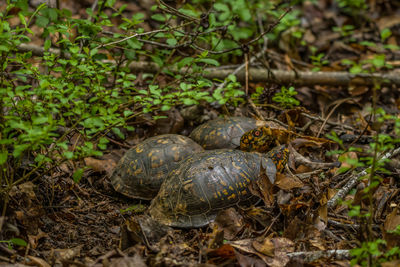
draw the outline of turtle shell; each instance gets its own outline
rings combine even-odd
[[[203,151],[202,147],[189,138],[185,136],[174,134],[166,134],[149,138],[126,152],[117,165],[111,177],[111,183],[115,190],[131,198],[152,199],[157,193],[164,179],[171,170],[177,167],[179,162],[192,154]]]
[[[236,148],[240,146],[240,139],[244,133],[249,131],[259,126],[263,126],[267,125],[267,122],[253,119],[246,117],[229,117],[225,118],[218,118],[207,122],[199,126],[193,130],[189,137],[199,144],[205,149],[233,148]]]
[[[282,146],[266,154],[252,153],[229,149],[213,150],[200,153],[191,156],[180,163],[179,167],[170,172],[162,185],[158,195],[153,199],[149,211],[152,218],[165,225],[184,228],[200,227],[205,225],[214,220],[219,211],[228,207],[247,202],[254,197],[249,190],[249,184],[258,178],[262,167],[273,184],[277,170],[275,163],[276,162],[283,166],[287,160],[288,150]]]

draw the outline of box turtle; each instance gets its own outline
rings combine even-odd
[[[262,167],[266,170],[266,173],[272,183],[275,181],[275,173],[282,170],[288,159],[288,149],[284,146],[280,146],[265,154],[244,152],[239,150],[225,149],[206,151],[193,155],[187,158],[180,163],[179,167],[171,171],[163,183],[159,192],[156,197],[152,200],[149,210],[151,217],[161,223],[170,226],[184,228],[200,227],[205,225],[214,220],[219,211],[228,207],[247,202],[255,196],[250,193],[249,188],[250,183],[258,178]]]
[[[178,163],[183,159],[195,153],[203,151],[203,148],[191,139],[185,136],[174,134],[166,134],[148,138],[133,148],[127,151],[118,163],[111,177],[111,183],[115,190],[131,198],[138,198],[148,200],[152,199],[157,193],[164,179],[171,170],[177,167]]]
[[[236,148],[240,146],[240,141],[241,137],[244,133],[253,129],[259,126],[263,126],[267,125],[267,122],[253,119],[246,117],[228,117],[226,118],[218,118],[207,122],[199,126],[193,130],[189,137],[199,144],[205,149],[233,148]]]

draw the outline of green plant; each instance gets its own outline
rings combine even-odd
[[[241,84],[237,82],[236,78],[237,77],[233,75],[229,75],[226,79],[226,83],[224,87],[222,88],[217,88],[212,95],[215,100],[221,105],[225,104],[229,101],[231,101],[236,107],[240,102],[244,102],[244,99],[240,97],[245,94],[241,88]]]
[[[350,73],[356,74],[361,73],[370,73],[375,71],[378,69],[391,69],[392,67],[390,64],[386,63],[386,59],[385,61],[386,56],[383,54],[375,54],[371,59],[363,60],[362,61],[358,63],[354,61],[346,59],[343,59],[341,63],[344,65],[352,66],[349,68]]]
[[[255,92],[251,94],[251,99],[256,103],[258,103],[260,98],[264,92],[264,87],[258,86],[257,88],[256,86]]]
[[[0,240],[0,243],[7,243],[8,248],[11,249],[12,249],[13,246],[21,246],[26,247],[27,245],[26,241],[22,240],[24,239],[16,238],[11,238],[13,239],[5,240]]]
[[[367,5],[365,0],[336,0],[336,3],[337,1],[339,7],[345,12],[351,14],[357,14],[362,11],[367,9],[368,6]]]
[[[320,71],[322,67],[329,64],[329,61],[322,58],[326,55],[323,53],[319,53],[318,55],[314,56],[310,56],[310,58],[312,61],[312,65],[316,66],[311,70],[314,71]]]
[[[374,120],[370,123],[375,131],[374,138],[374,142],[369,144],[369,148],[365,151],[355,148],[350,148],[350,150],[362,152],[366,153],[371,156],[362,157],[359,159],[341,159],[355,167],[361,167],[365,168],[366,174],[362,179],[367,179],[368,181],[362,192],[362,204],[355,204],[350,201],[344,202],[349,208],[349,216],[356,218],[363,227],[360,230],[360,246],[351,250],[351,256],[353,257],[351,261],[352,265],[359,264],[362,266],[377,266],[381,263],[387,261],[400,258],[400,248],[396,247],[389,249],[386,246],[386,241],[376,238],[372,229],[373,221],[375,210],[374,193],[377,188],[382,182],[382,177],[391,173],[384,168],[389,159],[382,159],[378,156],[389,150],[394,148],[395,144],[399,143],[400,139],[394,138],[386,134],[380,132],[381,127],[378,126],[389,122],[393,124],[396,136],[400,133],[400,120],[397,116],[386,113],[382,108],[378,108],[376,104],[377,100],[377,93],[380,89],[380,81],[376,80],[375,85],[372,91],[372,107],[370,110],[371,116]],[[361,61],[360,63],[349,61],[343,62],[353,66],[351,70],[354,73],[366,72],[371,73],[384,68],[392,67],[386,63],[384,55],[376,55],[370,59]],[[343,144],[334,132],[330,137],[334,140],[338,140],[339,145],[343,148]],[[343,149],[335,152],[340,154],[344,152]],[[346,172],[349,168],[341,170]]]
[[[272,100],[280,105],[281,107],[286,108],[291,108],[300,104],[300,102],[292,96],[298,95],[297,94],[297,92],[296,92],[294,87],[291,87],[287,88],[283,86],[281,89],[281,91],[276,93],[273,97]]]
[[[207,66],[218,66],[220,61],[242,53],[241,42],[254,38],[259,31],[258,26],[251,14],[264,6],[278,18],[282,13],[279,9],[279,1],[275,4],[263,1],[248,2],[241,0],[232,1],[222,0],[209,5],[210,12],[205,12],[201,1],[186,3],[172,13],[169,8],[161,3],[153,7],[152,21],[159,24],[158,30],[146,32],[142,24],[145,18],[143,14],[137,13],[130,17],[125,16],[125,6],[115,9],[113,0],[104,1],[95,12],[87,8],[88,19],[73,18],[71,12],[41,5],[34,12],[30,11],[26,0],[8,0],[6,8],[0,14],[0,123],[0,194],[3,201],[2,216],[6,211],[9,191],[15,186],[28,180],[39,179],[67,160],[74,162],[75,170],[71,176],[76,183],[81,180],[87,167],[79,163],[84,158],[90,156],[101,156],[111,138],[123,139],[126,133],[135,129],[128,122],[145,113],[150,113],[155,120],[164,116],[164,112],[177,105],[191,105],[216,101],[221,104],[236,105],[242,101],[243,90],[234,76],[229,76],[224,87],[213,91],[213,81],[202,77]],[[144,59],[156,64],[159,68],[156,72],[142,74],[138,80],[127,63]],[[40,55],[21,49],[22,44],[29,43],[34,34],[33,26],[40,29],[40,36],[34,36],[42,39],[44,52]],[[159,82],[160,73],[168,76],[168,82],[162,87]],[[269,23],[269,17],[261,13],[261,19]],[[152,49],[143,49],[144,44],[150,44]],[[183,20],[180,25],[174,24],[178,18]],[[115,32],[108,32],[112,28],[119,29]],[[115,10],[111,14],[103,9]],[[112,21],[121,21],[117,26]],[[248,46],[259,44],[255,42]]]

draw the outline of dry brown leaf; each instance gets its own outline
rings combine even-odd
[[[145,267],[147,266],[142,258],[139,254],[136,254],[132,257],[121,257],[123,258],[112,259],[110,264],[109,267],[116,267],[120,266],[127,267]]]
[[[392,231],[396,229],[399,224],[400,226],[400,214],[398,214],[398,208],[396,207],[386,218],[385,222],[384,223],[384,229],[383,234],[384,240],[386,240],[388,247],[391,248],[395,246],[400,246],[400,236],[392,233],[388,233],[387,231]]]
[[[44,232],[39,228],[38,229],[38,234],[36,235],[28,235],[29,245],[30,243],[31,248],[36,249],[37,246],[40,239],[44,237],[48,237],[48,234]]]
[[[34,257],[34,256],[27,255],[27,259],[28,258],[32,261],[33,265],[41,267],[51,267],[51,265],[49,264],[44,260],[38,257]]]
[[[379,28],[380,32],[381,31],[386,28],[390,28],[396,25],[400,24],[400,16],[396,15],[391,15],[393,16],[388,16],[378,19],[377,24]]]
[[[300,164],[296,169],[295,173],[297,174],[301,173],[305,173],[310,172],[313,170],[308,166],[306,166],[302,164]]]
[[[224,241],[224,230],[222,230],[217,226],[219,225],[214,224],[213,231],[209,236],[209,241],[208,248],[214,249],[218,248],[222,246]]]
[[[400,260],[395,260],[393,261],[392,261],[381,263],[381,267],[396,267],[400,266]]]
[[[275,248],[273,241],[269,238],[266,238],[262,241],[264,242],[253,241],[252,245],[257,251],[267,256],[272,257],[274,256]]]
[[[277,179],[275,183],[275,185],[281,189],[286,190],[290,190],[294,188],[300,188],[304,186],[304,183],[296,177],[290,177],[284,174],[278,173],[277,175]]]
[[[218,248],[210,251],[207,253],[208,257],[218,257],[226,259],[233,258],[235,258],[235,252],[233,247],[229,244],[224,244]]]
[[[285,266],[289,261],[289,257],[288,259],[287,253],[294,251],[294,244],[291,240],[284,238],[272,238],[271,241],[273,242],[275,249],[274,253],[274,257],[270,257],[263,254],[254,249],[253,244],[253,239],[247,239],[229,242],[230,245],[235,248],[248,253],[256,255],[262,259],[268,266],[277,267]]]
[[[243,217],[237,212],[235,208],[229,208],[220,212],[219,212],[214,222],[214,224],[218,225],[218,229],[223,229],[225,239],[230,240],[231,240],[236,237],[237,234],[243,230],[244,224]]]
[[[84,159],[85,163],[85,165],[91,167],[94,171],[99,172],[105,172],[110,175],[113,171],[116,165],[116,162],[110,159],[105,160],[97,159],[90,157]]]
[[[257,196],[263,200],[265,204],[265,205],[269,206],[273,204],[274,199],[273,192],[272,193],[273,186],[270,179],[272,179],[276,180],[276,177],[270,177],[266,174],[266,170],[261,166],[261,170],[259,176],[255,181],[250,183],[249,189],[252,194]]]
[[[63,261],[73,260],[76,257],[80,257],[80,253],[83,246],[84,245],[80,245],[73,248],[63,249],[52,249],[51,254],[55,259]]]

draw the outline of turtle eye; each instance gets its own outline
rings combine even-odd
[[[255,131],[254,131],[253,135],[257,137],[261,136],[261,131],[257,130]]]

